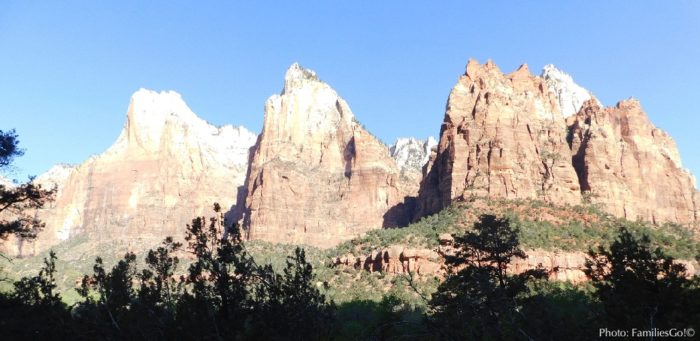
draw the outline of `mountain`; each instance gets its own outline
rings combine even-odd
[[[314,72],[294,64],[286,71],[283,93],[271,97],[266,101],[263,129],[254,149],[246,182],[245,205],[242,214],[242,222],[248,238],[287,243],[328,247],[372,229],[404,225],[409,214],[402,201],[416,186],[401,179],[399,168],[384,144],[364,129],[355,117],[347,103],[327,84],[319,80]]]
[[[125,238],[136,244],[139,240],[151,238],[159,240],[168,235],[181,237],[185,226],[194,216],[209,214],[214,201],[225,207],[235,204],[237,189],[243,184],[250,147],[255,143],[256,136],[243,127],[224,126],[215,127],[196,116],[177,93],[170,91],[160,93],[142,89],[133,94],[127,112],[126,122],[116,142],[104,153],[91,157],[82,164],[74,168],[59,166],[38,177],[36,181],[57,184],[59,189],[55,202],[37,213],[46,224],[46,228],[33,243],[14,242],[4,246],[10,254],[23,255],[31,254],[79,235],[86,235],[89,239],[102,240]]]
[[[396,162],[402,171],[409,172],[414,172],[420,174],[424,165],[429,161],[432,149],[437,146],[437,142],[434,137],[430,136],[425,140],[421,140],[411,137],[398,138],[395,143],[395,144],[389,147],[389,152]]]
[[[590,92],[576,84],[570,76],[550,65],[545,67],[539,78],[531,74],[525,64],[510,74],[504,74],[490,61],[483,65],[471,59],[449,96],[436,155],[430,160],[421,184],[416,218],[434,213],[451,204],[474,196],[510,199],[540,199],[550,203],[574,205],[583,202],[598,203],[609,213],[632,220],[640,219],[659,224],[665,222],[698,224],[698,194],[693,176],[682,167],[678,151],[672,138],[652,124],[636,100],[622,101],[612,108],[604,108]]]
[[[498,197],[510,199],[538,199],[565,204],[575,204],[580,202],[580,190],[576,173],[571,163],[571,152],[566,140],[567,127],[558,104],[559,100],[543,79],[532,75],[526,65],[507,75],[503,74],[491,60],[482,65],[471,59],[463,73],[449,95],[436,156],[422,182],[418,203],[418,217],[435,213],[447,206],[454,200],[463,200],[472,195]]]

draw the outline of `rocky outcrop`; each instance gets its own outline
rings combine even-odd
[[[444,260],[446,255],[454,255],[453,242],[453,237],[447,233],[439,236],[440,244],[435,250],[422,248],[415,248],[398,245],[393,245],[373,252],[367,255],[356,256],[352,253],[331,259],[331,266],[351,267],[371,272],[380,272],[390,274],[410,274],[422,276],[435,276],[442,278],[448,273]],[[548,271],[550,279],[579,283],[585,281],[586,277],[584,272],[586,256],[583,252],[569,252],[534,250],[526,250],[527,258],[523,259],[514,258],[512,263],[508,267],[509,272],[515,274],[541,267]],[[690,266],[689,273],[694,273],[693,265],[688,262],[686,266]]]
[[[582,189],[592,203],[596,203],[612,214],[632,220],[639,219],[656,223],[669,222],[686,223],[697,223],[700,203],[694,178],[689,172],[683,169],[678,151],[672,138],[667,134],[653,125],[637,100],[629,99],[619,102],[615,107],[603,108],[595,101],[589,100],[577,114],[569,118],[571,133],[570,137],[573,154],[573,163],[578,173]]]
[[[431,136],[424,140],[419,140],[413,137],[405,138],[398,138],[395,143],[395,144],[389,147],[390,154],[402,171],[408,173],[416,173],[420,174],[424,165],[428,162],[431,152],[437,145],[437,141]]]
[[[243,184],[250,147],[255,143],[256,135],[241,127],[225,126],[217,128],[196,116],[176,92],[157,92],[141,89],[133,95],[128,109],[126,123],[116,142],[101,155],[94,156],[75,168],[58,167],[39,177],[37,181],[59,185],[56,200],[37,214],[47,225],[34,244],[18,242],[5,247],[13,254],[28,255],[78,235],[87,235],[89,239],[106,240],[117,238],[141,239],[146,238],[161,239],[168,235],[182,237],[185,226],[195,215],[210,214],[213,202],[219,202],[224,208],[235,203],[237,188]]]
[[[505,75],[490,61],[483,65],[471,59],[463,75],[459,79],[449,96],[446,111],[441,130],[440,140],[434,160],[429,162],[421,185],[417,217],[434,213],[447,206],[452,202],[472,195],[516,199],[539,199],[562,204],[580,204],[580,190],[575,170],[571,164],[571,153],[566,141],[567,127],[558,103],[559,99],[549,90],[549,85],[541,78],[533,76],[525,64],[515,72]]]
[[[349,254],[331,259],[331,266],[342,267],[351,267],[360,270],[390,274],[408,274],[426,277],[434,277],[443,278],[447,273],[447,267],[445,263],[445,256],[455,256],[455,250],[453,246],[454,238],[451,234],[442,234],[438,236],[439,246],[435,249],[418,248],[399,245],[393,245],[374,251],[367,255],[358,256]],[[540,249],[525,249],[526,258],[513,258],[506,270],[512,274],[518,274],[526,271],[540,268],[547,271],[549,279],[574,283],[580,283],[588,280],[585,272],[587,255],[582,252],[548,251]],[[697,262],[682,260],[673,261],[686,267],[686,273],[689,278],[698,274]]]
[[[358,123],[346,102],[327,84],[319,80],[314,72],[294,64],[286,71],[284,88],[281,94],[270,97],[266,103],[263,129],[254,150],[246,183],[246,196],[242,222],[248,238],[279,242],[329,247],[372,229],[405,224],[408,214],[403,201],[410,186],[402,183],[399,169],[385,146]]]

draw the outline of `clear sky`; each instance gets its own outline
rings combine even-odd
[[[295,61],[315,71],[347,100],[358,119],[385,142],[392,143],[397,136],[438,136],[447,97],[469,58],[493,59],[505,73],[526,62],[535,73],[550,62],[572,75],[577,82],[594,93],[606,106],[631,96],[639,99],[654,123],[671,134],[677,142],[685,166],[700,176],[700,109],[700,1],[515,1],[380,1],[140,1],[0,1],[0,130],[16,129],[27,154],[16,160],[15,178],[43,172],[56,163],[78,163],[109,148],[122,128],[130,95],[140,87],[178,91],[196,114],[216,125],[231,123],[260,132],[265,99],[281,90],[285,69]]]

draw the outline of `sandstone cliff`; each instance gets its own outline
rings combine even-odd
[[[575,170],[571,164],[571,153],[566,141],[567,127],[559,105],[559,98],[549,90],[549,85],[541,78],[533,76],[525,64],[513,73],[505,75],[490,61],[482,65],[470,59],[465,74],[461,76],[449,96],[436,155],[428,164],[421,186],[417,217],[437,212],[452,202],[472,195],[518,199],[540,199],[553,202],[575,204],[580,203],[580,190]]]
[[[314,72],[294,64],[286,71],[284,88],[281,94],[270,97],[266,103],[263,130],[254,149],[246,182],[246,196],[242,222],[248,238],[279,242],[329,247],[371,229],[405,224],[408,215],[402,204],[411,184],[402,184],[398,167],[385,146],[358,123],[346,102],[327,84],[319,80]]]
[[[699,197],[694,179],[690,173],[682,168],[679,153],[671,137],[651,124],[636,100],[623,101],[613,108],[604,108],[589,91],[576,84],[570,76],[551,65],[545,67],[540,77],[531,76],[525,65],[509,75],[503,75],[491,61],[482,66],[472,60],[450,94],[437,150],[425,167],[415,218],[436,212],[453,202],[471,195],[512,199],[539,199],[560,204],[577,204],[583,201],[597,203],[611,214],[633,220],[641,219],[656,223],[669,222],[697,225],[699,217],[698,206]]]
[[[196,116],[176,92],[157,92],[141,89],[132,96],[124,127],[116,142],[101,155],[94,156],[75,168],[58,167],[37,178],[38,182],[58,185],[57,200],[37,213],[46,224],[46,228],[34,243],[15,242],[5,247],[9,253],[17,255],[31,254],[83,233],[93,240],[107,240],[115,238],[127,238],[131,239],[152,238],[159,240],[168,235],[181,236],[187,223],[196,215],[209,214],[214,201],[226,207],[235,203],[237,187],[243,185],[249,150],[257,136],[242,127],[225,126],[217,128]]]
[[[573,163],[578,173],[582,189],[591,202],[598,203],[612,214],[632,220],[643,220],[655,223],[670,222],[685,223],[697,223],[700,199],[697,195],[695,180],[691,174],[682,167],[679,153],[672,138],[651,123],[637,100],[631,99],[619,102],[615,107],[604,108],[590,99],[577,114],[569,118],[571,132],[570,136],[573,154]]]

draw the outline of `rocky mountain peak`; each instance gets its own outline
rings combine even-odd
[[[254,149],[245,186],[246,192],[245,205],[241,217],[248,238],[329,247],[373,228],[401,225],[397,219],[406,219],[407,214],[397,207],[408,194],[401,186],[400,171],[385,146],[357,123],[347,103],[327,84],[319,80],[314,72],[293,63],[285,75],[285,88],[281,94],[270,97],[266,103],[263,131]]]
[[[285,94],[312,84],[317,83],[323,83],[314,85],[319,85],[326,84],[319,80],[317,76],[315,71],[308,69],[303,68],[300,64],[295,62],[287,70],[285,76],[285,80],[284,89],[282,93]]]
[[[540,76],[545,82],[548,88],[557,98],[561,111],[563,117],[566,118],[575,115],[587,100],[594,99],[598,105],[601,105],[590,92],[576,83],[571,76],[557,68],[551,64],[545,65]]]
[[[30,245],[7,243],[4,250],[14,255],[38,252],[57,243],[78,235],[86,235],[90,239],[125,238],[129,240],[161,239],[166,235],[179,236],[183,228],[193,217],[209,213],[214,201],[227,208],[236,203],[238,187],[244,183],[250,149],[258,137],[243,127],[226,126],[215,127],[193,113],[178,93],[171,91],[157,92],[140,88],[131,98],[124,127],[116,142],[105,152],[91,157],[77,167],[57,165],[35,180],[50,187],[56,184],[59,190],[55,201],[36,213],[48,228]]]
[[[437,146],[437,142],[434,137],[431,136],[424,140],[420,140],[413,137],[405,137],[397,138],[396,143],[389,148],[391,155],[396,161],[398,166],[404,171],[421,172],[422,168],[428,161],[431,154],[431,150]]]
[[[75,170],[76,166],[68,164],[57,164],[52,167],[47,171],[37,177],[34,181],[35,183],[39,184],[44,188],[50,189],[55,186],[60,189],[73,171]]]

